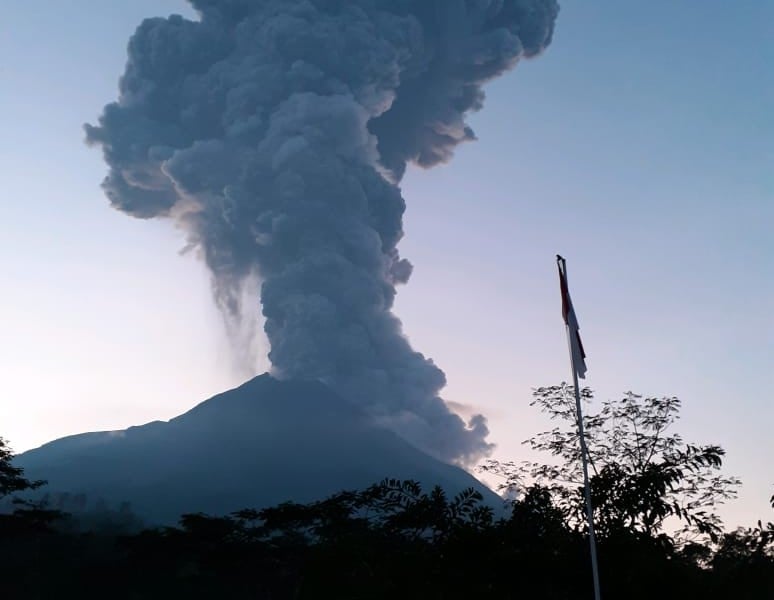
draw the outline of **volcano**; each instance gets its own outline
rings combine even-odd
[[[234,389],[215,396],[168,422],[156,421],[124,430],[86,433],[59,439],[19,455],[15,461],[31,479],[46,479],[49,493],[81,495],[114,507],[127,501],[135,514],[148,524],[174,524],[181,514],[199,512],[220,516],[244,508],[262,508],[286,501],[305,502],[318,500],[345,489],[361,489],[386,478],[418,480],[426,489],[438,484],[450,494],[472,487],[481,492],[488,505],[502,506],[501,499],[463,469],[444,463],[414,447],[393,432],[375,425],[372,419],[318,381],[280,381],[265,373]]]

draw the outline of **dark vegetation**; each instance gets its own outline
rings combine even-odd
[[[325,500],[305,505],[289,503],[258,511],[246,510],[224,517],[184,514],[178,526],[137,531],[129,509],[91,511],[91,520],[77,519],[40,501],[18,500],[12,511],[0,516],[0,572],[3,598],[251,598],[282,599],[309,598],[366,599],[393,598],[503,598],[588,599],[592,597],[586,533],[569,387],[564,385],[536,390],[534,403],[565,424],[528,440],[530,447],[553,454],[553,463],[488,463],[483,469],[503,476],[512,509],[501,519],[471,490],[450,499],[439,487],[425,492],[415,482],[388,480],[361,491],[339,493]],[[758,522],[755,526],[726,533],[712,508],[733,495],[738,480],[721,475],[722,448],[687,444],[669,429],[678,416],[680,402],[673,398],[644,398],[628,393],[623,400],[605,403],[600,413],[586,417],[603,598],[755,599],[774,598],[774,524]],[[0,438],[0,501],[41,486],[12,465],[10,450]]]

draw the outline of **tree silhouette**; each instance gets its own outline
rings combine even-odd
[[[682,528],[676,533],[683,541],[696,534],[719,538],[722,523],[713,510],[716,505],[735,496],[739,480],[719,473],[725,451],[717,445],[700,445],[685,443],[680,435],[669,430],[679,417],[680,401],[674,397],[644,397],[628,391],[620,400],[604,401],[600,413],[584,415],[584,424],[591,474],[590,484],[594,509],[595,526],[602,537],[628,531],[653,537],[663,532],[666,520],[672,517],[682,522]],[[556,505],[575,529],[585,530],[585,520],[580,451],[576,423],[576,411],[572,386],[564,384],[535,389],[532,404],[563,424],[528,439],[525,443],[533,450],[548,453],[556,459],[553,463],[529,462],[520,463],[489,461],[481,470],[505,476],[503,488],[528,490],[528,485],[538,485],[549,491]],[[592,391],[585,387],[580,394],[586,403],[592,398]]]
[[[24,477],[22,468],[16,467],[12,464],[13,453],[5,440],[0,436],[0,502],[6,499],[11,495],[30,490],[36,489],[45,484],[45,481],[32,481]]]

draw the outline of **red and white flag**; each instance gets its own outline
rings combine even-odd
[[[585,362],[586,355],[584,351],[579,332],[579,327],[568,289],[566,263],[565,259],[557,254],[557,263],[559,271],[560,285],[562,300],[562,312],[565,323],[567,325],[571,356],[573,369],[579,378],[585,379],[585,374],[587,370]]]

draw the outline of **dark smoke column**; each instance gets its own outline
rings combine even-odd
[[[321,379],[423,450],[449,461],[470,463],[490,451],[484,417],[476,416],[467,425],[438,397],[446,378],[438,367],[411,348],[392,309],[396,285],[408,281],[412,266],[397,254],[405,205],[398,184],[410,160],[426,168],[449,159],[456,145],[475,137],[465,122],[466,113],[482,108],[484,83],[513,67],[520,58],[537,55],[549,44],[559,6],[551,0],[190,0],[201,19],[193,22],[178,16],[143,21],[131,39],[118,101],[106,106],[97,126],[86,125],[88,142],[102,146],[110,171],[102,186],[114,207],[137,218],[170,218],[185,230],[211,270],[216,301],[231,322],[243,320],[243,283],[257,276],[274,374],[279,377]]]

